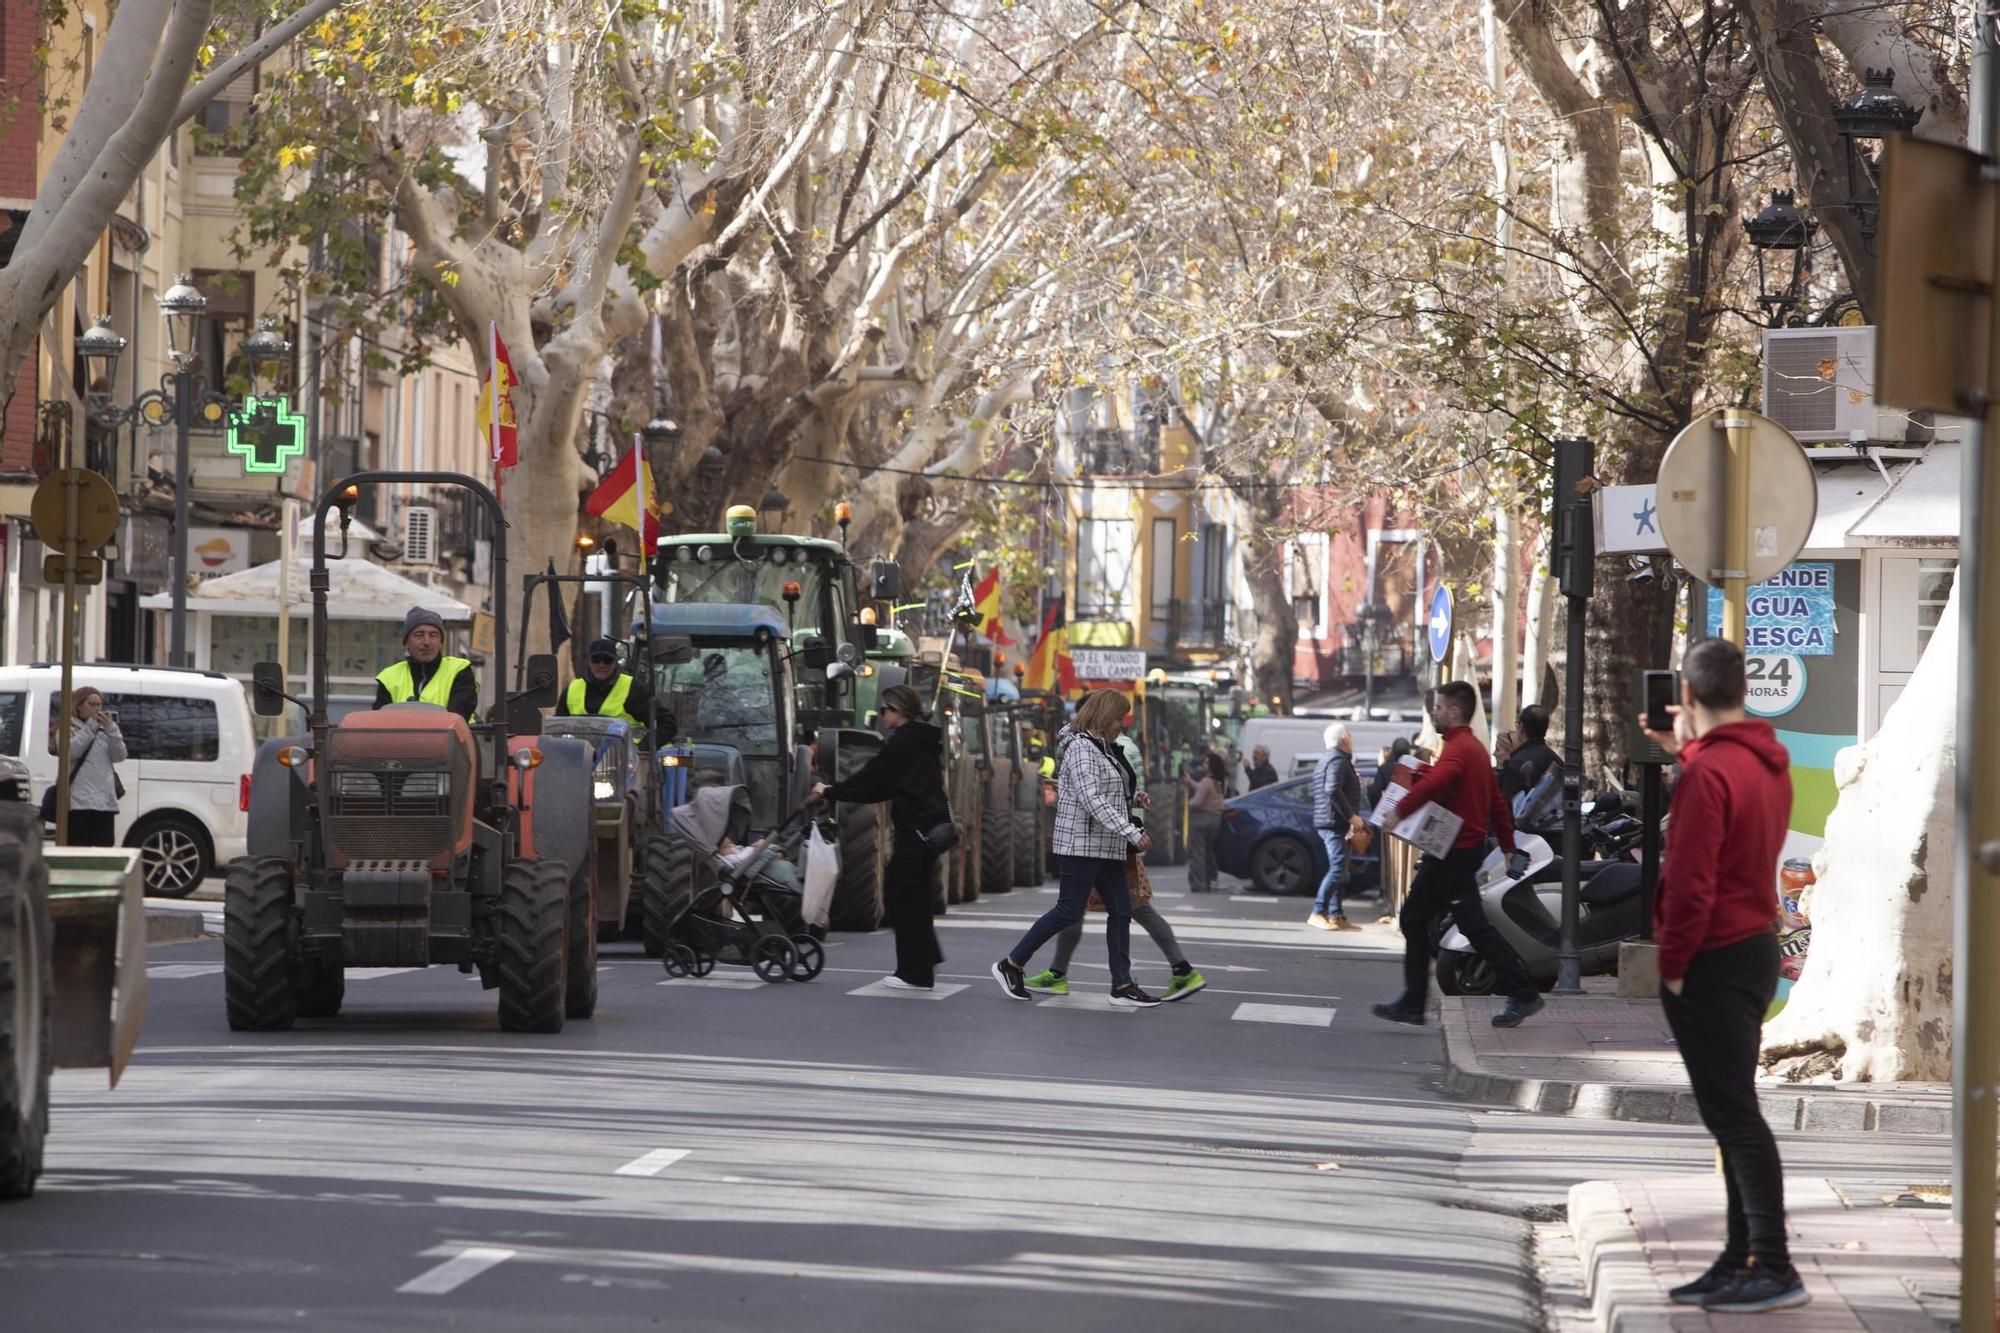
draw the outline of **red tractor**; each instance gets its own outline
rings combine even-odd
[[[342,1005],[345,969],[455,964],[499,992],[499,1025],[508,1031],[557,1032],[567,1017],[589,1017],[596,1000],[596,930],[589,857],[591,753],[582,740],[541,736],[541,709],[554,704],[555,660],[540,654],[527,663],[527,691],[499,699],[472,725],[436,704],[408,703],[329,720],[327,517],[338,506],[344,530],[360,484],[427,482],[462,486],[483,501],[494,519],[493,589],[506,589],[505,524],[495,495],[478,481],[452,473],[368,471],[334,483],[314,512],[311,702],[291,698],[278,663],[260,663],[253,671],[254,707],[260,715],[280,715],[288,698],[308,712],[307,736],[268,740],[259,751],[252,776],[247,855],[228,865],[225,882],[225,989],[229,1025],[236,1030],[289,1030],[297,1017],[333,1017]],[[498,691],[507,642],[505,597],[495,599],[494,648],[488,667]]]

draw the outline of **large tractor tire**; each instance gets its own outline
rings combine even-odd
[[[1018,887],[1035,887],[1043,883],[1044,871],[1042,862],[1041,827],[1038,810],[1013,810],[1009,817],[1014,843],[1014,884]]]
[[[49,1116],[49,1084],[52,1064],[53,928],[48,909],[46,869],[42,860],[42,828],[37,811],[23,804],[0,805],[0,1200],[30,1196],[41,1171]]]
[[[587,1019],[593,1015],[598,996],[596,886],[593,860],[587,859],[572,875],[569,883],[567,904],[565,1009],[568,1018]]]
[[[224,948],[226,1009],[232,1031],[283,1031],[294,1027],[299,996],[293,875],[290,863],[278,857],[244,857],[231,861],[225,873]]]
[[[344,968],[317,958],[302,959],[295,974],[294,986],[297,1017],[330,1018],[337,1016],[344,1001]]]
[[[1144,863],[1150,866],[1161,866],[1177,864],[1184,860],[1184,852],[1178,848],[1180,817],[1181,789],[1179,783],[1150,783],[1146,788],[1151,801],[1145,812],[1144,826],[1151,839],[1151,844],[1144,856]]]
[[[500,1027],[506,1032],[560,1033],[565,1018],[567,871],[563,863],[522,857],[507,863],[496,912],[494,967],[498,979]]]
[[[840,869],[829,911],[829,929],[863,932],[876,930],[884,919],[883,880],[886,864],[886,805],[843,804],[838,806],[838,837]]]
[[[645,875],[641,907],[643,946],[646,956],[656,958],[664,955],[672,927],[691,901],[695,888],[695,869],[693,849],[683,838],[667,834],[655,834],[648,840],[645,858]]]
[[[1015,839],[1010,809],[988,808],[982,812],[980,849],[979,890],[982,895],[1009,893],[1014,886]]]

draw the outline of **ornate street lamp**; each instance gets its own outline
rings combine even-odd
[[[665,447],[678,443],[682,433],[677,422],[662,415],[657,415],[643,425],[640,432],[643,440],[651,447]]]
[[[1741,223],[1757,262],[1760,304],[1767,313],[1768,328],[1782,328],[1801,299],[1806,270],[1806,256],[1818,224],[1796,206],[1794,193],[1789,190],[1773,190],[1770,205]],[[1771,269],[1782,263],[1781,255],[1790,253],[1790,273],[1783,287],[1775,292],[1770,288]]]
[[[289,363],[293,349],[291,342],[278,332],[277,320],[269,315],[259,319],[257,329],[240,344],[239,351],[251,367],[253,393],[263,386],[259,380],[275,383],[283,367]]]
[[[760,501],[758,507],[759,513],[765,517],[766,532],[782,532],[791,502],[774,482]]]
[[[89,330],[76,341],[76,353],[86,361],[86,403],[87,407],[109,406],[117,364],[128,345],[128,340],[113,331],[109,315],[98,315]]]
[[[175,284],[157,298],[157,305],[166,325],[170,356],[183,371],[190,370],[199,358],[199,332],[209,304],[207,298],[192,285],[191,276],[184,273],[177,276]]]
[[[1847,96],[1832,114],[1844,145],[1848,183],[1848,207],[1854,212],[1867,252],[1873,255],[1879,210],[1875,150],[1861,146],[1866,142],[1880,142],[1890,133],[1910,131],[1923,114],[1893,91],[1894,71],[1865,69],[1862,88]]]

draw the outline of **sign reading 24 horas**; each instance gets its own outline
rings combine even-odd
[[[1827,562],[1801,562],[1790,565],[1772,579],[1752,586],[1747,593],[1747,626],[1744,650],[1747,655],[1831,656],[1835,650],[1834,564]],[[1715,637],[1721,635],[1722,599],[1718,594],[1708,597],[1708,634]]]

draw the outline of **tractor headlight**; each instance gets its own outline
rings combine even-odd
[[[790,553],[789,549],[781,546],[769,547],[769,558],[772,563],[780,565],[787,563],[790,558]]]
[[[615,793],[614,783],[607,778],[600,777],[593,782],[593,799],[599,801],[606,801],[612,799]]]
[[[715,554],[709,545],[704,544],[695,549],[694,557],[698,562],[705,563],[710,562]]]

